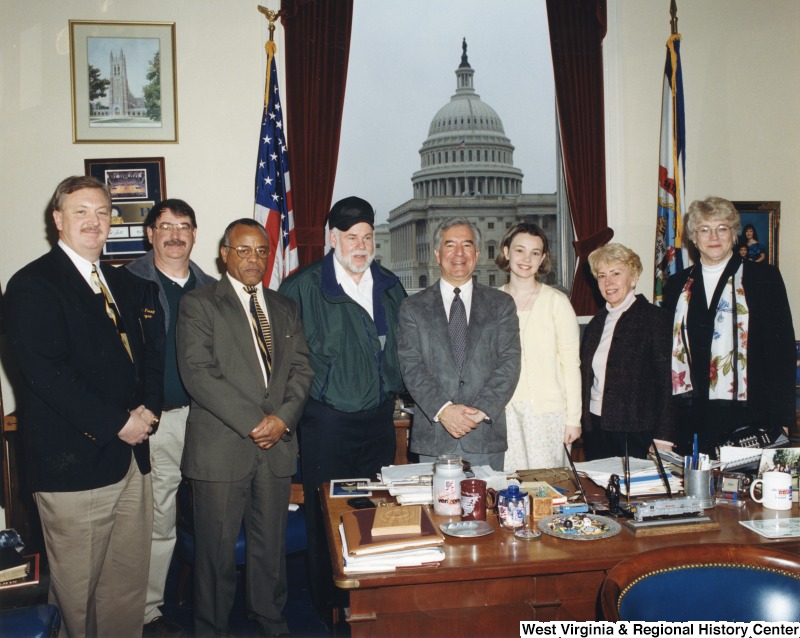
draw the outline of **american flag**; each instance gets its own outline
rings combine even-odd
[[[263,224],[268,232],[270,240],[270,255],[263,283],[273,290],[277,289],[282,280],[298,268],[298,258],[293,215],[289,172],[288,153],[283,130],[283,120],[273,46],[272,50],[268,47],[268,58],[265,101],[259,146],[255,185],[255,203],[254,218]]]
[[[683,269],[683,264],[688,262],[688,254],[683,239],[683,220],[685,213],[685,126],[684,103],[680,49],[681,35],[673,34],[667,42],[667,53],[663,81],[658,190],[657,224],[655,245],[654,302],[659,306],[663,296],[663,289],[669,276]]]

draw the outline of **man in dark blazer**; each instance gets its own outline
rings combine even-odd
[[[50,568],[50,601],[60,608],[63,621],[62,636],[141,636],[149,557],[152,511],[148,438],[158,421],[162,398],[162,355],[155,347],[159,338],[144,339],[145,334],[159,335],[160,318],[154,306],[142,308],[143,299],[156,299],[149,284],[125,271],[98,262],[110,229],[111,197],[103,184],[92,177],[69,177],[58,185],[49,205],[60,238],[56,247],[15,274],[8,284],[6,299],[7,329],[11,349],[24,381],[20,404],[28,481],[39,510]]]
[[[435,255],[440,267],[441,279],[423,291],[406,299],[401,306],[399,318],[398,347],[404,382],[417,406],[412,427],[410,449],[419,454],[421,461],[430,461],[442,454],[457,454],[476,465],[488,465],[497,470],[503,470],[504,453],[507,448],[505,408],[515,389],[520,373],[520,337],[515,304],[509,294],[473,282],[472,277],[480,252],[480,233],[464,218],[451,218],[441,223],[434,234]],[[461,360],[454,342],[454,317],[465,312],[466,341]],[[463,310],[455,310],[459,303],[463,304]]]
[[[177,346],[180,375],[192,400],[187,427],[182,470],[192,483],[195,537],[194,618],[197,637],[229,634],[229,620],[236,588],[235,545],[243,519],[246,533],[246,611],[265,635],[289,633],[282,611],[286,601],[285,532],[292,475],[296,472],[298,446],[295,428],[301,415],[313,377],[305,336],[295,303],[261,285],[267,266],[269,240],[265,228],[253,219],[239,219],[227,227],[220,252],[227,271],[220,281],[184,295],[178,317]],[[259,322],[250,318],[256,303],[268,319],[271,339],[260,337]]]

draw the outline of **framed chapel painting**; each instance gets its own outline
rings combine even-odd
[[[75,21],[69,22],[70,37],[73,137],[74,143],[178,142],[176,76],[175,23]]]
[[[165,162],[164,157],[140,158],[85,159],[85,175],[95,177],[106,185],[112,197],[111,229],[101,256],[102,261],[116,263],[126,263],[144,254],[149,249],[144,222],[152,206],[166,199]]]
[[[778,261],[780,210],[780,201],[732,201],[741,218],[741,231],[734,250],[739,251],[743,258],[753,261],[759,261],[778,266]]]

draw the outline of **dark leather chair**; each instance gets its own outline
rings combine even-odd
[[[762,621],[800,621],[800,556],[761,545],[697,544],[688,546],[667,547],[642,553],[624,560],[609,571],[601,590],[601,604],[605,619],[612,621],[720,621],[739,622]]]

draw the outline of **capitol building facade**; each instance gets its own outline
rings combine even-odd
[[[480,256],[473,277],[476,282],[495,287],[507,282],[507,275],[493,264],[506,230],[521,221],[537,223],[549,237],[553,270],[547,283],[561,283],[556,281],[560,259],[559,225],[560,211],[556,194],[523,194],[522,189],[523,172],[513,165],[514,146],[505,134],[502,121],[494,109],[480,99],[473,86],[474,71],[468,62],[466,41],[463,42],[461,64],[456,70],[456,91],[448,103],[437,112],[431,123],[428,136],[420,150],[421,168],[412,175],[413,198],[393,209],[388,218],[390,256],[383,254],[383,261],[400,279],[409,292],[424,288],[439,279],[439,270],[433,250],[433,234],[438,224],[447,217],[465,217],[477,226],[482,234]]]

